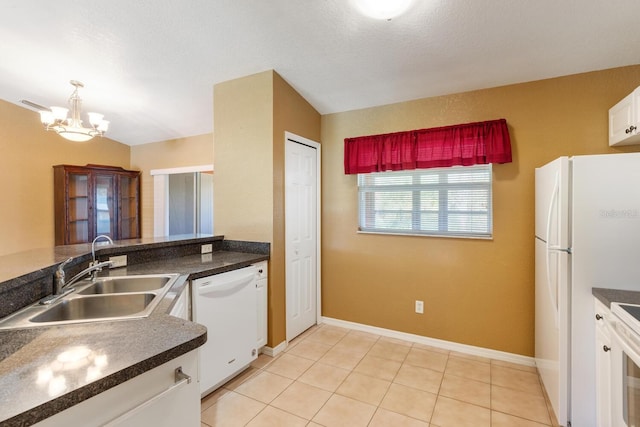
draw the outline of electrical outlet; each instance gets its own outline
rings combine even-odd
[[[122,255],[120,256],[115,256],[109,257],[109,261],[113,262],[112,263],[112,266],[110,268],[124,267],[127,266],[127,255]]]
[[[212,253],[212,244],[203,244],[201,247],[201,253],[203,254]]]
[[[415,303],[415,312],[419,314],[423,314],[424,312],[424,302],[420,300],[416,300]]]

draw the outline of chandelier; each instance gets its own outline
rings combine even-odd
[[[70,115],[68,118],[69,108],[52,106],[51,108],[40,111],[41,121],[47,131],[55,131],[61,136],[69,140],[76,142],[82,142],[87,141],[96,136],[103,136],[108,129],[109,121],[103,120],[104,114],[88,112],[90,127],[84,127],[80,117],[82,101],[78,93],[79,88],[84,87],[83,83],[72,79],[70,82],[75,88],[68,101],[70,108]]]

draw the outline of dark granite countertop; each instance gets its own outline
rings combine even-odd
[[[176,295],[180,293],[188,280],[237,269],[269,258],[268,254],[227,251],[216,251],[211,254],[186,256],[165,260],[147,262],[109,270],[101,274],[112,276],[158,273],[178,273],[182,275],[151,315],[146,318],[121,321],[87,323],[0,331],[0,427],[27,426],[35,423],[199,347],[206,342],[206,327],[168,315]],[[74,257],[83,254],[80,248],[58,248],[50,252],[58,263],[71,253],[61,256],[61,251],[74,252]],[[61,361],[70,354],[82,354],[84,362],[71,367]],[[134,245],[146,247],[160,242],[134,241]],[[38,258],[30,262],[46,264],[52,259]],[[126,244],[119,242],[118,248],[122,251]],[[0,282],[8,277],[0,275]],[[29,274],[22,269],[19,274]]]
[[[210,254],[196,255],[191,255],[169,260],[153,261],[145,263],[111,270],[110,275],[148,274],[159,273],[172,273],[187,274],[190,280],[192,280],[245,267],[255,263],[269,259],[269,255],[229,251],[218,251]]]
[[[80,257],[91,253],[91,243],[80,244],[33,249],[17,253],[0,256],[0,287],[5,282],[24,276],[32,275],[39,271],[60,263],[71,257]],[[184,244],[203,241],[210,242],[223,240],[223,236],[216,236],[195,234],[189,235],[144,238],[116,241],[114,245],[105,245],[104,240],[95,244],[96,253],[104,254],[137,251],[151,247],[156,248],[167,247],[177,244]]]
[[[612,289],[596,288],[592,288],[592,294],[601,302],[609,308],[612,302],[626,303],[631,304],[640,304],[640,291],[620,290]]]

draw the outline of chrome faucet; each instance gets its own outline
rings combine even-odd
[[[92,261],[91,265],[96,264],[95,249],[95,243],[100,239],[105,239],[112,245],[114,244],[113,241],[109,236],[105,235],[97,235],[92,242],[91,249],[92,247]]]
[[[112,266],[113,262],[111,261],[105,261],[103,262],[95,263],[91,263],[91,265],[74,276],[66,283],[63,283],[60,289],[61,291],[67,288],[88,274],[92,273],[91,278],[93,282],[97,276],[94,274],[102,270],[102,267],[108,267]]]
[[[65,278],[66,274],[63,268],[73,260],[72,256],[65,261],[58,266],[55,275],[55,279],[53,293],[55,295],[59,295],[61,291],[65,288]]]
[[[63,268],[73,260],[72,256],[58,266],[55,275],[53,295],[46,297],[39,302],[45,305],[55,302],[62,297],[75,290],[69,287],[88,274],[92,273],[91,279],[94,281],[96,277],[96,273],[102,270],[103,267],[112,266],[113,261],[97,262],[95,260],[89,264],[89,267],[83,270],[74,276],[66,283],[66,274]]]
[[[101,271],[103,267],[112,267],[113,261],[97,262],[95,255],[95,243],[100,239],[106,239],[110,244],[114,244],[112,240],[108,235],[99,235],[93,240],[91,245],[92,253],[92,260],[87,268],[83,270],[74,276],[66,283],[66,274],[64,270],[65,266],[73,260],[72,256],[58,266],[55,275],[53,295],[46,297],[40,301],[40,304],[50,304],[57,301],[57,300],[75,290],[69,287],[86,275],[91,274],[91,280],[95,282],[97,272]]]

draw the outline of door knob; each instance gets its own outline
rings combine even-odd
[[[611,349],[611,348],[605,345],[604,344],[603,349],[605,352],[609,352]]]
[[[595,316],[596,320],[600,320],[604,318],[600,315],[598,314],[597,314]]]

